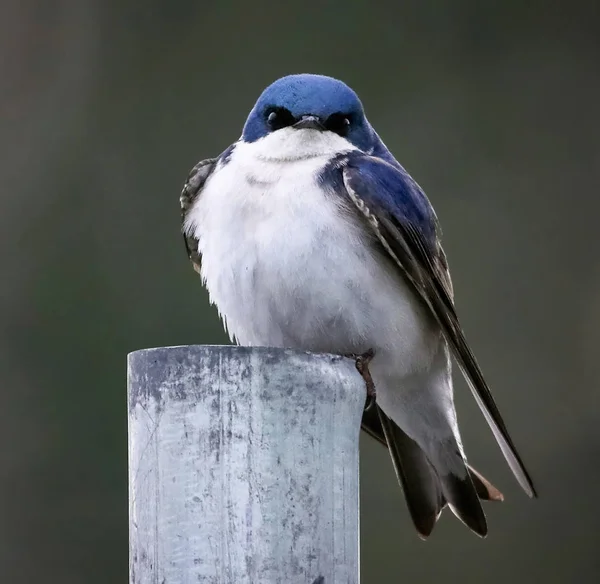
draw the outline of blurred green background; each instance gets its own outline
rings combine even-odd
[[[459,416],[470,461],[506,493],[505,503],[487,506],[491,535],[480,541],[447,512],[426,544],[416,538],[386,452],[366,438],[362,444],[362,570],[364,582],[553,582],[591,581],[600,567],[600,427],[600,275],[598,221],[600,206],[600,46],[597,2],[431,2],[246,2],[95,0],[9,0],[0,7],[0,247],[2,274],[0,281],[0,582],[15,584],[37,582],[64,584],[123,582],[127,579],[127,511],[125,357],[133,349],[161,345],[227,342],[217,317],[187,259],[179,232],[179,190],[194,162],[219,153],[239,136],[246,115],[262,88],[282,74],[314,71],[342,78],[357,91],[382,138],[428,193],[442,223],[462,320],[515,439],[540,489],[540,501],[530,501],[520,492],[462,381],[456,380]]]

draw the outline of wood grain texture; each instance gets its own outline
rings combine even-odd
[[[187,346],[136,351],[128,357],[129,438],[130,584],[284,584],[357,584],[359,580],[359,524],[358,441],[365,396],[364,383],[350,358],[265,348]]]

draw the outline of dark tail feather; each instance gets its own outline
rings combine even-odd
[[[461,478],[453,474],[439,476],[443,494],[454,514],[466,525],[479,536],[484,537],[487,535],[487,522],[476,490],[470,476],[465,467],[465,476]]]
[[[385,414],[376,404],[381,425],[398,479],[402,486],[410,514],[419,535],[424,539],[429,536],[445,504],[438,479],[431,465],[419,445],[409,437],[392,421]]]
[[[481,500],[490,501],[503,501],[504,497],[502,493],[475,469],[469,465],[467,465],[472,480],[478,495]],[[362,429],[370,436],[387,448],[388,446],[379,417],[376,406],[371,408],[363,413]]]
[[[403,432],[375,403],[363,416],[362,428],[371,436],[388,447],[398,479],[404,491],[409,511],[418,533],[422,538],[426,538],[431,532],[444,506],[448,503],[456,516],[477,534],[483,537],[487,534],[487,524],[479,500],[503,500],[503,496],[494,486],[475,470],[468,466],[468,474],[462,479],[454,475],[441,476],[437,473],[420,446]]]

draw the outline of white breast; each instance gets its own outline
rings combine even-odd
[[[317,182],[317,175],[333,154],[351,147],[344,139],[309,130],[277,131],[279,144],[265,144],[266,139],[250,144],[237,144],[229,162],[213,173],[189,215],[185,226],[198,238],[202,261],[202,272],[211,300],[218,308],[230,335],[241,344],[279,346],[340,353],[363,352],[370,348],[394,354],[394,360],[406,373],[427,364],[413,361],[431,359],[437,345],[420,306],[403,280],[370,246],[370,235],[345,201],[324,192]]]

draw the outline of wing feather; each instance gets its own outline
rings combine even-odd
[[[438,238],[429,236],[413,221],[407,220],[377,201],[386,201],[393,197],[393,193],[373,192],[384,185],[388,189],[394,178],[384,181],[371,180],[368,173],[361,173],[361,163],[360,158],[342,168],[343,183],[349,196],[373,230],[378,240],[413,287],[439,324],[480,408],[486,419],[510,467],[521,486],[530,497],[537,496],[533,483],[512,440],[476,359],[467,342],[454,307],[452,286],[446,260]],[[381,160],[382,173],[396,173],[400,191],[405,193],[407,189],[405,175]],[[363,155],[372,167],[376,159]],[[409,187],[416,188],[412,182]]]
[[[194,166],[188,175],[180,196],[181,217],[182,227],[185,221],[187,214],[194,204],[201,192],[206,181],[214,169],[218,158],[212,158],[201,161]],[[183,231],[184,241],[189,258],[196,272],[200,273],[201,263],[201,258],[198,249],[198,240],[194,237]]]

